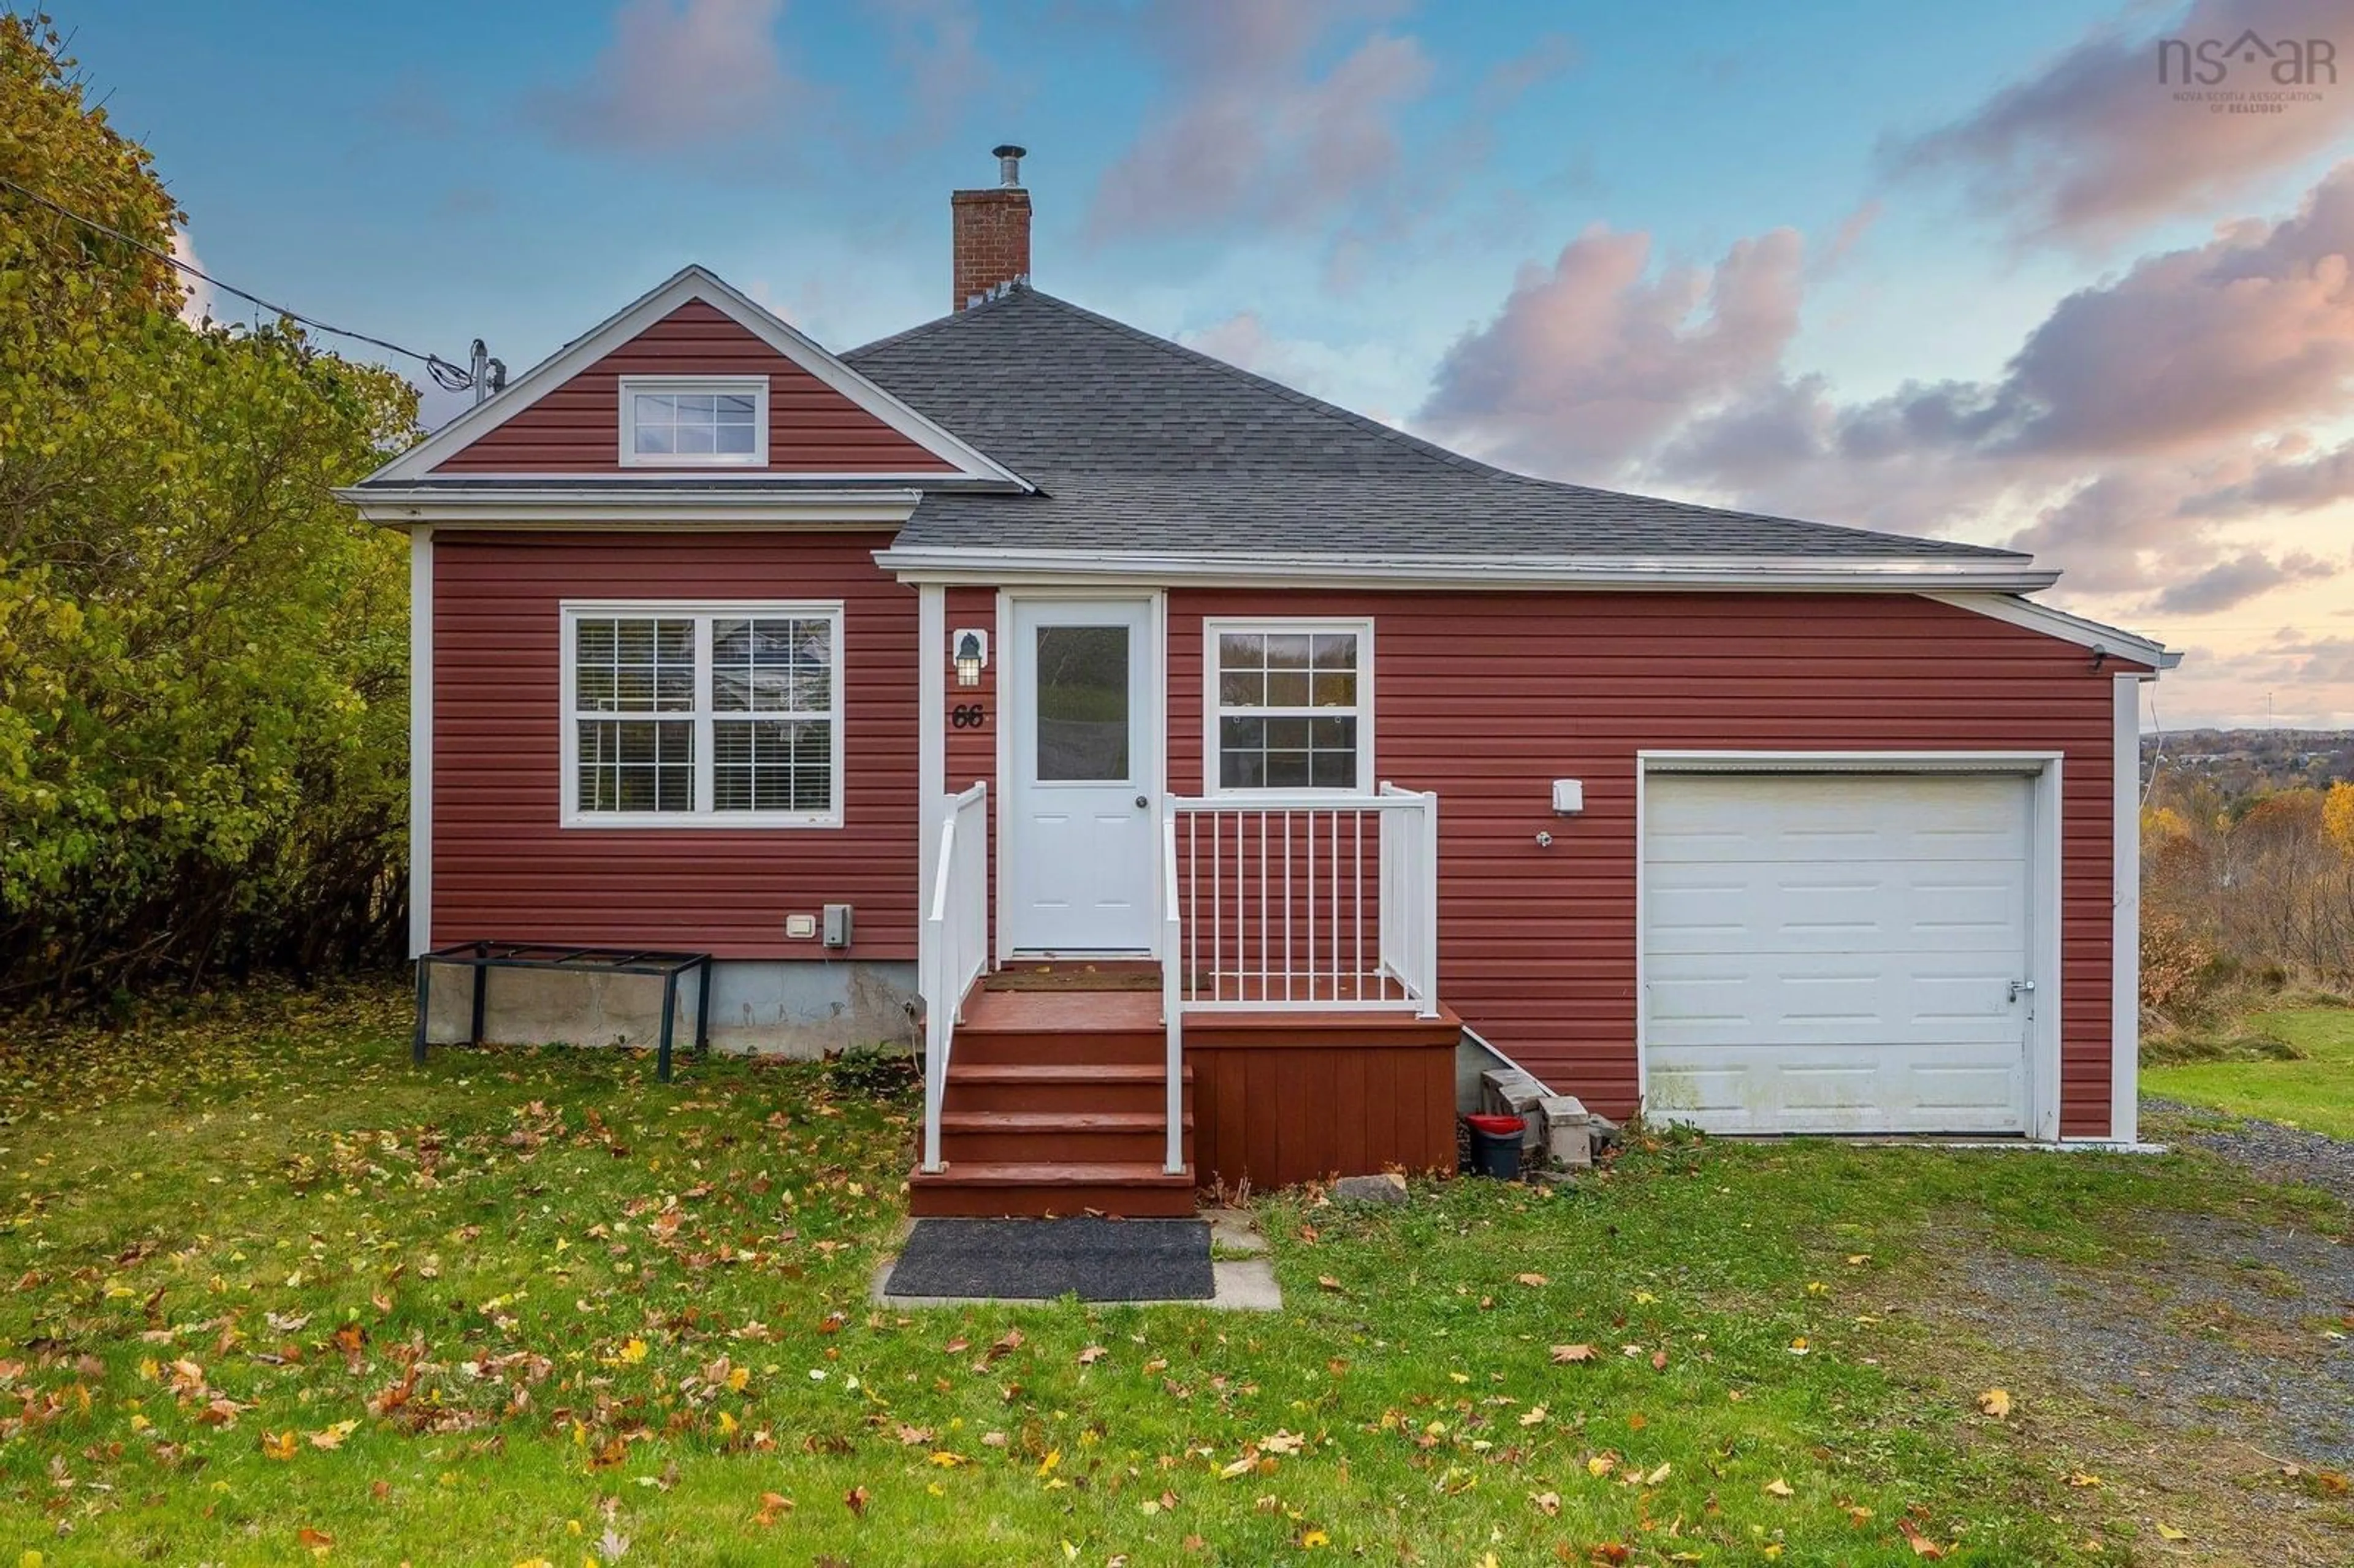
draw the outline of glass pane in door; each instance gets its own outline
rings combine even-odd
[[[1129,627],[1113,626],[1048,626],[1037,628],[1035,649],[1036,779],[1043,781],[1124,781],[1129,779]]]

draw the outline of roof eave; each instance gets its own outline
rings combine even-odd
[[[1077,551],[1010,548],[961,548],[894,546],[875,556],[879,565],[907,581],[974,582],[1064,578],[1315,588],[1378,587],[1717,588],[1745,590],[1987,591],[2017,594],[2045,589],[2058,580],[2059,572],[2035,567],[2027,556],[1954,559],[1932,556],[1878,559],[1748,556],[1338,556],[1310,555]]]
[[[760,492],[717,489],[689,493],[672,489],[551,484],[532,488],[455,489],[398,486],[376,482],[341,488],[333,493],[369,522],[402,529],[424,524],[540,529],[616,527],[652,529],[820,527],[851,528],[897,527],[911,514],[924,493],[916,488],[804,489]]]

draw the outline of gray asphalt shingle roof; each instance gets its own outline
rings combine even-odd
[[[996,299],[843,355],[847,364],[1040,488],[1037,495],[928,493],[899,535],[897,546],[1401,556],[1623,557],[1669,556],[2026,561],[2021,554],[1947,541],[1912,538],[1533,479],[1476,461],[1020,284]]]

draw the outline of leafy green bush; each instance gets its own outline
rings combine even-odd
[[[405,556],[400,541],[360,523],[330,493],[416,437],[416,394],[393,373],[319,352],[291,326],[250,331],[183,322],[177,277],[153,254],[0,188],[0,1002],[66,1004],[120,997],[166,977],[354,964],[394,955],[404,916],[402,881],[406,718]],[[141,150],[89,105],[54,33],[38,18],[0,16],[0,175],[152,248],[166,248],[180,216]]]

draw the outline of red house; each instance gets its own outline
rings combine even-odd
[[[2156,643],[2033,602],[2059,574],[2020,554],[1605,492],[1502,471],[1038,291],[1028,283],[1030,199],[1008,183],[955,195],[952,313],[853,352],[832,354],[700,268],[682,271],[344,494],[370,520],[408,530],[414,559],[414,950],[507,941],[712,954],[706,1024],[722,1046],[794,1050],[920,1038],[929,1065],[919,1212],[1170,1212],[1204,1184],[1452,1164],[1458,1074],[1500,1056],[1611,1116],[1643,1111],[1725,1132],[1919,1132],[2127,1141],[2135,1139],[2137,687],[2176,659]],[[646,1040],[654,991],[621,976],[494,969],[478,1018],[497,1037]],[[461,982],[440,988],[432,1029],[464,1035]]]

